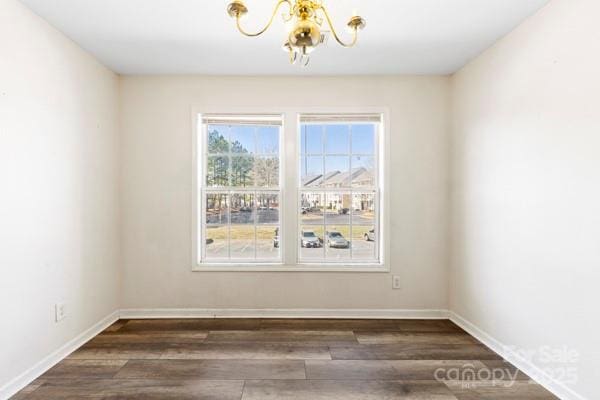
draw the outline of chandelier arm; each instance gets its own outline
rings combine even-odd
[[[250,33],[245,31],[241,26],[240,22],[240,18],[239,14],[236,18],[237,29],[244,35],[250,37],[255,37],[260,35],[264,33],[271,26],[280,6],[285,3],[287,3],[291,10],[292,6],[291,0],[279,0],[266,26],[261,30],[255,33]]]
[[[346,43],[340,39],[334,27],[333,23],[325,6],[322,5],[321,8],[326,18],[326,20],[336,41],[342,46],[348,48],[353,47],[357,42],[358,37],[357,30],[358,29],[354,28],[353,33],[353,37],[351,41],[352,42]]]

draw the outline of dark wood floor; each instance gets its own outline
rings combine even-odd
[[[14,397],[14,399],[178,399],[268,400],[275,399],[313,400],[332,399],[355,400],[396,399],[427,400],[541,400],[556,398],[451,322],[440,320],[292,320],[270,319],[188,319],[184,320],[120,320],[58,364]],[[474,372],[480,380],[472,380],[469,371]],[[456,378],[458,372],[459,380],[439,379],[447,377]],[[487,379],[491,372],[498,380]]]

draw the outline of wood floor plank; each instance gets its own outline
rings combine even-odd
[[[522,381],[504,383],[480,382],[467,381],[467,382],[454,381],[446,383],[447,387],[451,390],[458,400],[560,400],[540,385]]]
[[[500,360],[500,356],[495,353],[483,345],[473,344],[461,344],[457,345],[453,344],[384,344],[382,345],[363,345],[343,347],[332,347],[330,350],[332,359],[337,360]]]
[[[54,378],[71,378],[75,379],[82,378],[111,378],[116,375],[121,368],[126,364],[127,360],[63,360],[42,375],[42,379],[48,380]]]
[[[168,377],[172,379],[190,378],[199,379],[220,380],[231,379],[235,380],[246,379],[306,379],[304,361],[290,360],[134,360],[129,362],[117,373],[116,378],[125,379],[137,378],[142,379],[154,378],[154,379]]]
[[[397,381],[381,381],[373,380],[369,381],[347,380],[305,380],[285,381],[265,380],[261,381],[247,381],[245,385],[242,400],[457,400],[451,391],[442,384],[434,381],[407,382]]]
[[[113,344],[122,343],[126,344],[161,343],[201,343],[208,335],[208,331],[183,331],[144,331],[133,333],[124,333],[119,331],[115,332],[104,332],[95,337],[87,343],[87,345],[102,344]]]
[[[411,332],[429,332],[464,333],[463,330],[449,320],[410,320],[376,319],[371,320],[359,319],[263,319],[261,322],[261,329],[266,330],[314,330],[318,331],[329,330],[346,331],[344,330],[361,331],[388,331]]]
[[[160,331],[187,331],[232,330],[256,330],[260,329],[261,320],[257,319],[220,319],[208,318],[206,319],[161,319],[131,320],[118,330],[121,332]]]
[[[68,356],[67,360],[119,360],[142,359],[159,359],[165,350],[171,346],[171,344],[162,342],[163,343],[115,343],[93,344],[86,344]]]
[[[311,331],[307,330],[289,331],[210,331],[204,343],[273,343],[300,344],[306,346],[314,346],[323,345],[334,346],[358,344],[355,336],[352,331]]]
[[[480,361],[464,360],[345,360],[334,360],[330,361],[310,360],[305,361],[307,379],[346,380],[435,380],[437,369],[463,368],[466,364],[472,366],[476,371],[485,367]]]
[[[126,319],[120,319],[114,323],[110,326],[103,331],[105,332],[116,332],[126,324],[128,323],[128,320]]]
[[[491,371],[498,370],[503,371],[504,374],[513,377],[517,380],[530,380],[530,377],[516,367],[510,363],[501,359],[496,360],[481,360]]]
[[[247,343],[242,344],[232,343],[205,343],[201,344],[182,344],[171,347],[163,352],[161,359],[250,359],[248,360],[267,359],[301,360],[310,359],[319,359],[330,360],[331,358],[329,347],[325,346],[304,346],[283,344]]]
[[[114,400],[118,399],[163,400],[240,400],[244,382],[240,380],[214,381],[208,380],[177,380],[173,379],[141,380],[130,379],[126,380],[112,379],[100,379],[98,380],[67,380],[55,381],[45,384],[29,395],[28,400],[60,400],[83,399],[93,399]]]
[[[432,332],[428,333],[398,332],[376,332],[356,331],[355,336],[360,344],[481,344],[475,338],[465,333],[442,333]]]
[[[35,380],[28,385],[19,392],[10,398],[10,400],[21,400],[29,398],[31,394],[47,381],[46,379],[40,377]]]

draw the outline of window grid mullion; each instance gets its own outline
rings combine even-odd
[[[327,225],[327,219],[326,212],[327,206],[329,199],[329,193],[322,192],[322,197],[324,201],[323,210],[323,221],[322,225],[323,239],[323,244],[321,252],[322,254],[321,256],[324,261],[327,257],[326,244],[326,240],[325,236]],[[324,124],[322,127],[322,155],[321,155],[323,162],[323,184],[325,181],[325,176],[327,176],[326,165],[327,165],[326,161],[327,159],[325,154],[327,153],[328,149],[327,133],[327,129]]]
[[[352,125],[350,124],[348,125],[349,137],[349,185],[351,190],[349,194],[350,198],[350,210],[349,215],[350,222],[349,233],[350,239],[349,251],[351,261],[353,258],[353,224],[354,210],[353,208],[354,194],[352,190],[353,186],[353,162],[352,131]]]
[[[257,194],[259,193],[255,191],[253,195],[253,214],[254,236],[254,259],[256,260],[258,255],[257,250],[258,244],[257,237],[258,215],[256,208]]]
[[[228,226],[228,260],[231,260],[231,190],[227,196],[227,210],[228,216],[227,220]]]

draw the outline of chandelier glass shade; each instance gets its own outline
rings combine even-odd
[[[236,20],[236,26],[243,35],[251,37],[256,37],[267,31],[272,24],[281,6],[287,5],[289,11],[282,13],[283,21],[291,27],[282,47],[284,51],[288,52],[292,64],[298,63],[303,66],[307,66],[310,60],[309,55],[315,48],[324,42],[325,38],[323,24],[327,24],[334,39],[343,47],[352,47],[357,43],[358,31],[363,29],[366,24],[365,20],[357,15],[351,17],[347,25],[352,38],[347,42],[342,40],[335,29],[328,11],[322,0],[279,0],[275,6],[271,16],[265,27],[257,32],[248,32],[241,25],[240,20],[248,13],[248,9],[242,0],[233,0],[228,6],[227,10],[229,15]]]

